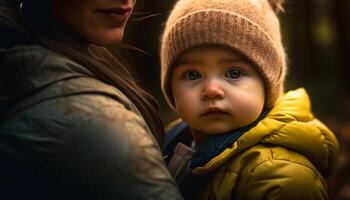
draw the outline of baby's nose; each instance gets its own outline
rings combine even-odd
[[[220,99],[224,98],[225,94],[223,88],[218,84],[214,82],[211,82],[206,85],[203,90],[202,97],[204,99]]]

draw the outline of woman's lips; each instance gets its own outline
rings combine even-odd
[[[100,9],[95,12],[97,12],[106,16],[110,18],[115,23],[119,25],[119,24],[123,24],[127,19],[131,11],[131,8],[113,8],[111,9]]]
[[[131,11],[131,8],[111,8],[109,9],[98,9],[97,12],[105,13],[109,14],[108,13],[118,14],[116,15],[122,15]]]

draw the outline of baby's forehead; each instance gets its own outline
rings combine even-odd
[[[248,59],[240,53],[239,52],[232,49],[224,46],[211,45],[207,45],[203,46],[202,44],[202,46],[198,46],[188,49],[183,53],[176,58],[173,67],[186,64],[208,63],[212,63],[212,62],[225,64],[228,63],[243,62],[250,63],[249,59]]]
[[[176,60],[176,61],[181,60],[186,60],[193,59],[200,60],[211,59],[215,58],[225,60],[234,60],[238,59],[243,60],[248,60],[242,54],[235,50],[231,48],[223,46],[215,45],[200,45],[202,46],[197,46],[190,48],[186,50],[181,54],[180,54]]]

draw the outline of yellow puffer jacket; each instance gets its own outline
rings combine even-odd
[[[328,199],[326,182],[323,177],[330,174],[334,169],[339,149],[339,144],[333,133],[323,124],[314,117],[311,111],[309,97],[304,89],[298,89],[287,93],[280,98],[276,106],[254,127],[245,133],[228,148],[202,166],[194,168],[192,173],[199,176],[207,174],[215,170],[214,175],[199,193],[199,199],[221,200],[236,199],[243,200],[282,199],[299,200]]]

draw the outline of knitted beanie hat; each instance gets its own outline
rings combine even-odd
[[[285,78],[286,70],[285,55],[281,40],[280,27],[278,18],[274,9],[279,6],[278,0],[179,0],[176,4],[167,20],[161,43],[161,84],[163,92],[169,104],[174,107],[174,99],[171,89],[171,83],[172,67],[177,58],[187,50],[196,46],[207,45],[218,45],[228,47],[240,53],[253,63],[264,81],[265,86],[266,106],[271,108],[283,91],[283,83]]]

